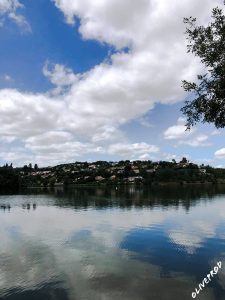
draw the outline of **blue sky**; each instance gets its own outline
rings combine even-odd
[[[199,0],[197,4],[194,0],[184,1],[172,0],[169,6],[166,0],[136,0],[132,1],[106,0],[99,1],[83,0],[38,0],[0,0],[0,164],[9,163],[16,165],[22,165],[30,162],[45,166],[80,160],[103,160],[140,159],[163,160],[180,159],[184,156],[195,162],[209,164],[216,166],[224,166],[225,153],[224,138],[224,130],[217,130],[211,125],[198,125],[189,132],[185,132],[185,120],[180,111],[188,95],[181,88],[181,79],[195,80],[197,73],[202,71],[202,67],[198,60],[186,52],[183,16],[195,15],[202,24],[209,22],[211,9],[216,5],[221,5],[222,1]]]

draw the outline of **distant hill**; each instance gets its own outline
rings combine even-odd
[[[86,184],[90,185],[99,184],[109,184],[113,185],[124,184],[144,184],[148,185],[155,184],[178,183],[180,184],[193,183],[225,183],[225,169],[210,167],[212,166],[198,165],[190,162],[184,157],[180,162],[172,161],[173,162],[163,161],[156,162],[148,161],[130,161],[128,160],[116,162],[98,161],[90,163],[86,162],[78,162],[53,166],[55,167],[39,168],[36,164],[33,168],[32,165],[16,168],[7,165],[0,168],[0,189],[15,187],[44,187],[65,186],[73,184]]]

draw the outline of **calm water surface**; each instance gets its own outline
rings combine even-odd
[[[177,299],[192,299],[190,295],[219,260],[223,264],[218,273],[196,299],[225,299],[225,187],[192,187],[174,187],[146,189],[133,187],[116,189],[100,188],[84,188],[65,190],[43,191],[35,190],[19,195],[0,195],[0,299],[9,300],[93,300],[98,299],[102,300]]]

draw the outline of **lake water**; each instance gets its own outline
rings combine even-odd
[[[207,186],[166,187],[147,189],[131,187],[116,188],[83,188],[48,191],[34,190],[18,195],[0,195],[0,299],[9,300],[98,300],[181,299],[192,299],[192,294],[198,286],[218,261],[222,261],[222,267],[207,286],[197,295],[196,299],[225,299],[225,187]]]

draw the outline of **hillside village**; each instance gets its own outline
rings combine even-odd
[[[177,182],[181,184],[190,183],[225,183],[225,170],[202,165],[200,166],[190,162],[184,157],[180,162],[172,161],[173,162],[161,161],[157,162],[147,161],[128,161],[130,160],[115,162],[99,161],[90,163],[86,162],[77,162],[68,164],[64,164],[52,167],[40,168],[36,165],[33,168],[31,164],[22,168],[16,168],[20,178],[20,186],[31,187],[37,186],[40,187],[73,185],[80,184],[145,184],[168,183]]]

